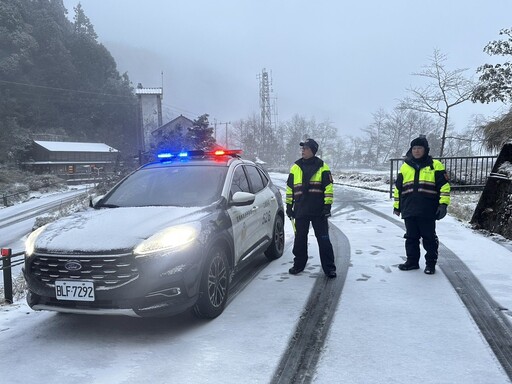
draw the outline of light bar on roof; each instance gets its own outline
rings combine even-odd
[[[177,158],[184,160],[188,158],[195,157],[200,157],[213,156],[213,157],[232,156],[233,157],[241,154],[243,150],[234,150],[216,149],[218,150],[211,151],[195,150],[176,152],[162,152],[156,155],[160,161],[168,161]]]

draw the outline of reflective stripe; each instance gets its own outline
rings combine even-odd
[[[426,189],[420,188],[418,188],[418,192],[422,192],[432,194],[437,195],[437,191],[433,190]]]

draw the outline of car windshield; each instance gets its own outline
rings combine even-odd
[[[220,198],[222,188],[227,171],[227,167],[211,166],[174,166],[170,167],[148,168],[134,173],[127,178],[105,197],[99,206],[112,207],[170,206],[181,206],[186,207],[205,206],[214,202]]]

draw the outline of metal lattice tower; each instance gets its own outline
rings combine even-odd
[[[271,139],[272,141],[273,120],[275,120],[277,115],[276,111],[275,102],[271,103],[272,81],[271,77],[265,68],[263,68],[261,74],[258,74],[260,94],[260,113],[261,125],[262,155],[264,156],[268,154],[264,152],[269,148],[268,144]]]
[[[269,82],[269,77],[268,73],[265,68],[264,68],[259,76],[260,82],[260,105],[262,130],[263,138],[267,135],[272,126],[272,112],[270,104],[270,92],[271,78]]]

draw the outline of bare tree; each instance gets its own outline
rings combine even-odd
[[[319,144],[319,151],[318,156],[330,163],[332,162],[332,158],[335,148],[336,139],[338,134],[336,128],[331,121],[327,120],[322,122],[315,124],[311,133],[311,137],[316,140]]]
[[[348,163],[348,159],[350,156],[347,151],[347,145],[345,141],[341,137],[337,137],[333,143],[332,154],[332,159],[329,164],[330,164],[331,170],[338,170],[344,166]]]
[[[387,116],[383,109],[379,109],[378,111],[372,114],[373,119],[373,123],[367,127],[362,129],[362,132],[367,136],[365,141],[367,149],[367,153],[366,158],[369,165],[376,165],[380,163],[381,159],[382,142],[381,137],[386,120]]]
[[[259,122],[258,118],[254,114],[246,119],[241,119],[233,123],[230,140],[234,146],[242,149],[245,156],[249,158],[254,159],[259,156],[259,151],[258,153],[260,143],[259,138]]]
[[[426,78],[430,81],[425,87],[415,87],[407,90],[412,94],[400,103],[400,108],[418,111],[418,112],[434,114],[440,117],[443,122],[440,156],[443,156],[447,132],[449,124],[449,115],[450,109],[470,99],[474,90],[474,83],[470,80],[464,77],[463,74],[468,69],[456,69],[451,71],[447,70],[445,64],[447,59],[446,55],[442,54],[439,50],[435,49],[433,55],[430,59],[430,63],[424,67],[424,70],[418,73],[413,73],[413,75]]]

